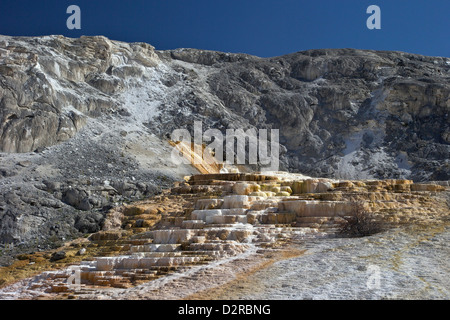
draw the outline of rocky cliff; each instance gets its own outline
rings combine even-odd
[[[190,49],[158,51],[148,44],[112,41],[104,37],[84,37],[73,39],[57,36],[31,38],[0,36],[0,173],[0,243],[42,242],[52,237],[60,240],[82,232],[96,232],[100,227],[107,209],[115,203],[137,199],[159,192],[160,188],[185,175],[195,173],[191,166],[177,166],[168,161],[172,148],[167,139],[174,129],[185,128],[192,130],[194,121],[201,120],[204,128],[215,128],[224,132],[229,128],[280,129],[280,169],[320,177],[343,179],[393,178],[419,180],[450,180],[450,58],[428,57],[406,53],[346,49],[305,51],[272,58]]]

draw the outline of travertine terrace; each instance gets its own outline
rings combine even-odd
[[[282,172],[264,173],[233,173],[193,175],[178,183],[164,194],[112,210],[109,214],[102,231],[93,234],[81,245],[86,248],[95,247],[97,254],[67,268],[46,272],[4,288],[0,292],[0,298],[82,298],[98,291],[122,290],[175,274],[182,276],[190,270],[222,261],[237,259],[245,254],[271,252],[286,248],[292,243],[325,237],[336,237],[341,222],[355,213],[354,203],[360,203],[376,220],[387,228],[410,224],[422,224],[435,223],[448,216],[449,210],[442,194],[446,193],[446,183],[436,184],[416,184],[409,180],[348,180],[316,179],[298,174]]]

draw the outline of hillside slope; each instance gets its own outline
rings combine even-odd
[[[0,36],[0,178],[0,243],[49,246],[53,243],[86,232],[95,232],[101,227],[105,212],[116,203],[138,199],[157,193],[172,182],[197,171],[188,165],[175,165],[169,160],[172,148],[168,141],[173,130],[181,128],[193,129],[194,121],[202,120],[204,130],[212,127],[223,131],[231,128],[280,129],[280,169],[312,176],[342,179],[403,178],[418,181],[450,179],[450,59],[402,53],[345,49],[304,51],[273,58],[190,49],[157,51],[150,44],[117,42],[100,36],[75,39],[53,36],[31,38]]]

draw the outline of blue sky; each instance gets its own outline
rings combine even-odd
[[[80,0],[52,0],[46,1],[2,0],[0,4],[0,35],[32,36],[58,34],[70,37],[78,37],[82,35],[104,35],[111,39],[129,42],[148,42],[158,49],[193,48],[246,53],[264,57],[276,56],[304,50],[322,48],[351,48],[402,51],[434,56],[450,57],[450,0],[284,0],[277,1],[267,0],[222,0],[132,0],[128,1]],[[381,10],[381,30],[369,30],[366,26],[366,20],[370,15],[366,13],[367,6],[377,4]],[[73,4],[81,8],[81,30],[69,30],[66,26],[66,21],[69,16],[66,12],[67,7]]]

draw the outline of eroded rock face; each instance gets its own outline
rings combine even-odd
[[[149,130],[164,139],[175,129],[184,128],[192,129],[194,120],[202,120],[205,127],[223,130],[230,128],[280,128],[282,170],[332,178],[412,178],[416,180],[449,180],[449,156],[450,59],[395,52],[354,50],[350,49],[314,50],[265,59],[243,54],[234,54],[192,49],[181,49],[170,51],[156,51],[150,45],[142,43],[127,44],[100,37],[83,37],[77,39],[52,36],[38,38],[24,38],[2,37],[0,43],[1,96],[0,115],[1,126],[0,150],[8,152],[28,152],[69,139],[85,124],[87,119],[105,114],[122,115],[141,115],[127,120],[145,124]]]
[[[103,37],[82,37],[78,39],[70,39],[59,36],[36,38],[11,38],[2,36],[0,40],[0,66],[2,80],[0,90],[0,118],[1,128],[0,150],[7,152],[30,152],[42,147],[50,146],[73,137],[84,125],[87,117],[93,117],[116,110],[118,102],[110,96],[124,90],[124,78],[128,75],[137,75],[140,66],[150,67],[157,65],[158,59],[152,47],[148,44],[136,43],[131,45],[115,43]],[[122,64],[128,64],[126,71],[122,71]]]
[[[342,178],[375,178],[412,177],[418,180],[428,175],[448,179],[448,164],[442,154],[449,154],[449,145],[444,139],[449,128],[449,59],[424,57],[399,53],[346,50],[313,50],[270,59],[258,60],[254,59],[236,64],[224,64],[223,69],[209,78],[210,87],[229,109],[248,120],[249,124],[258,127],[267,124],[280,129],[280,141],[287,149],[284,165],[289,169],[315,176]],[[427,155],[442,164],[429,171],[424,166],[424,149],[431,151]]]

